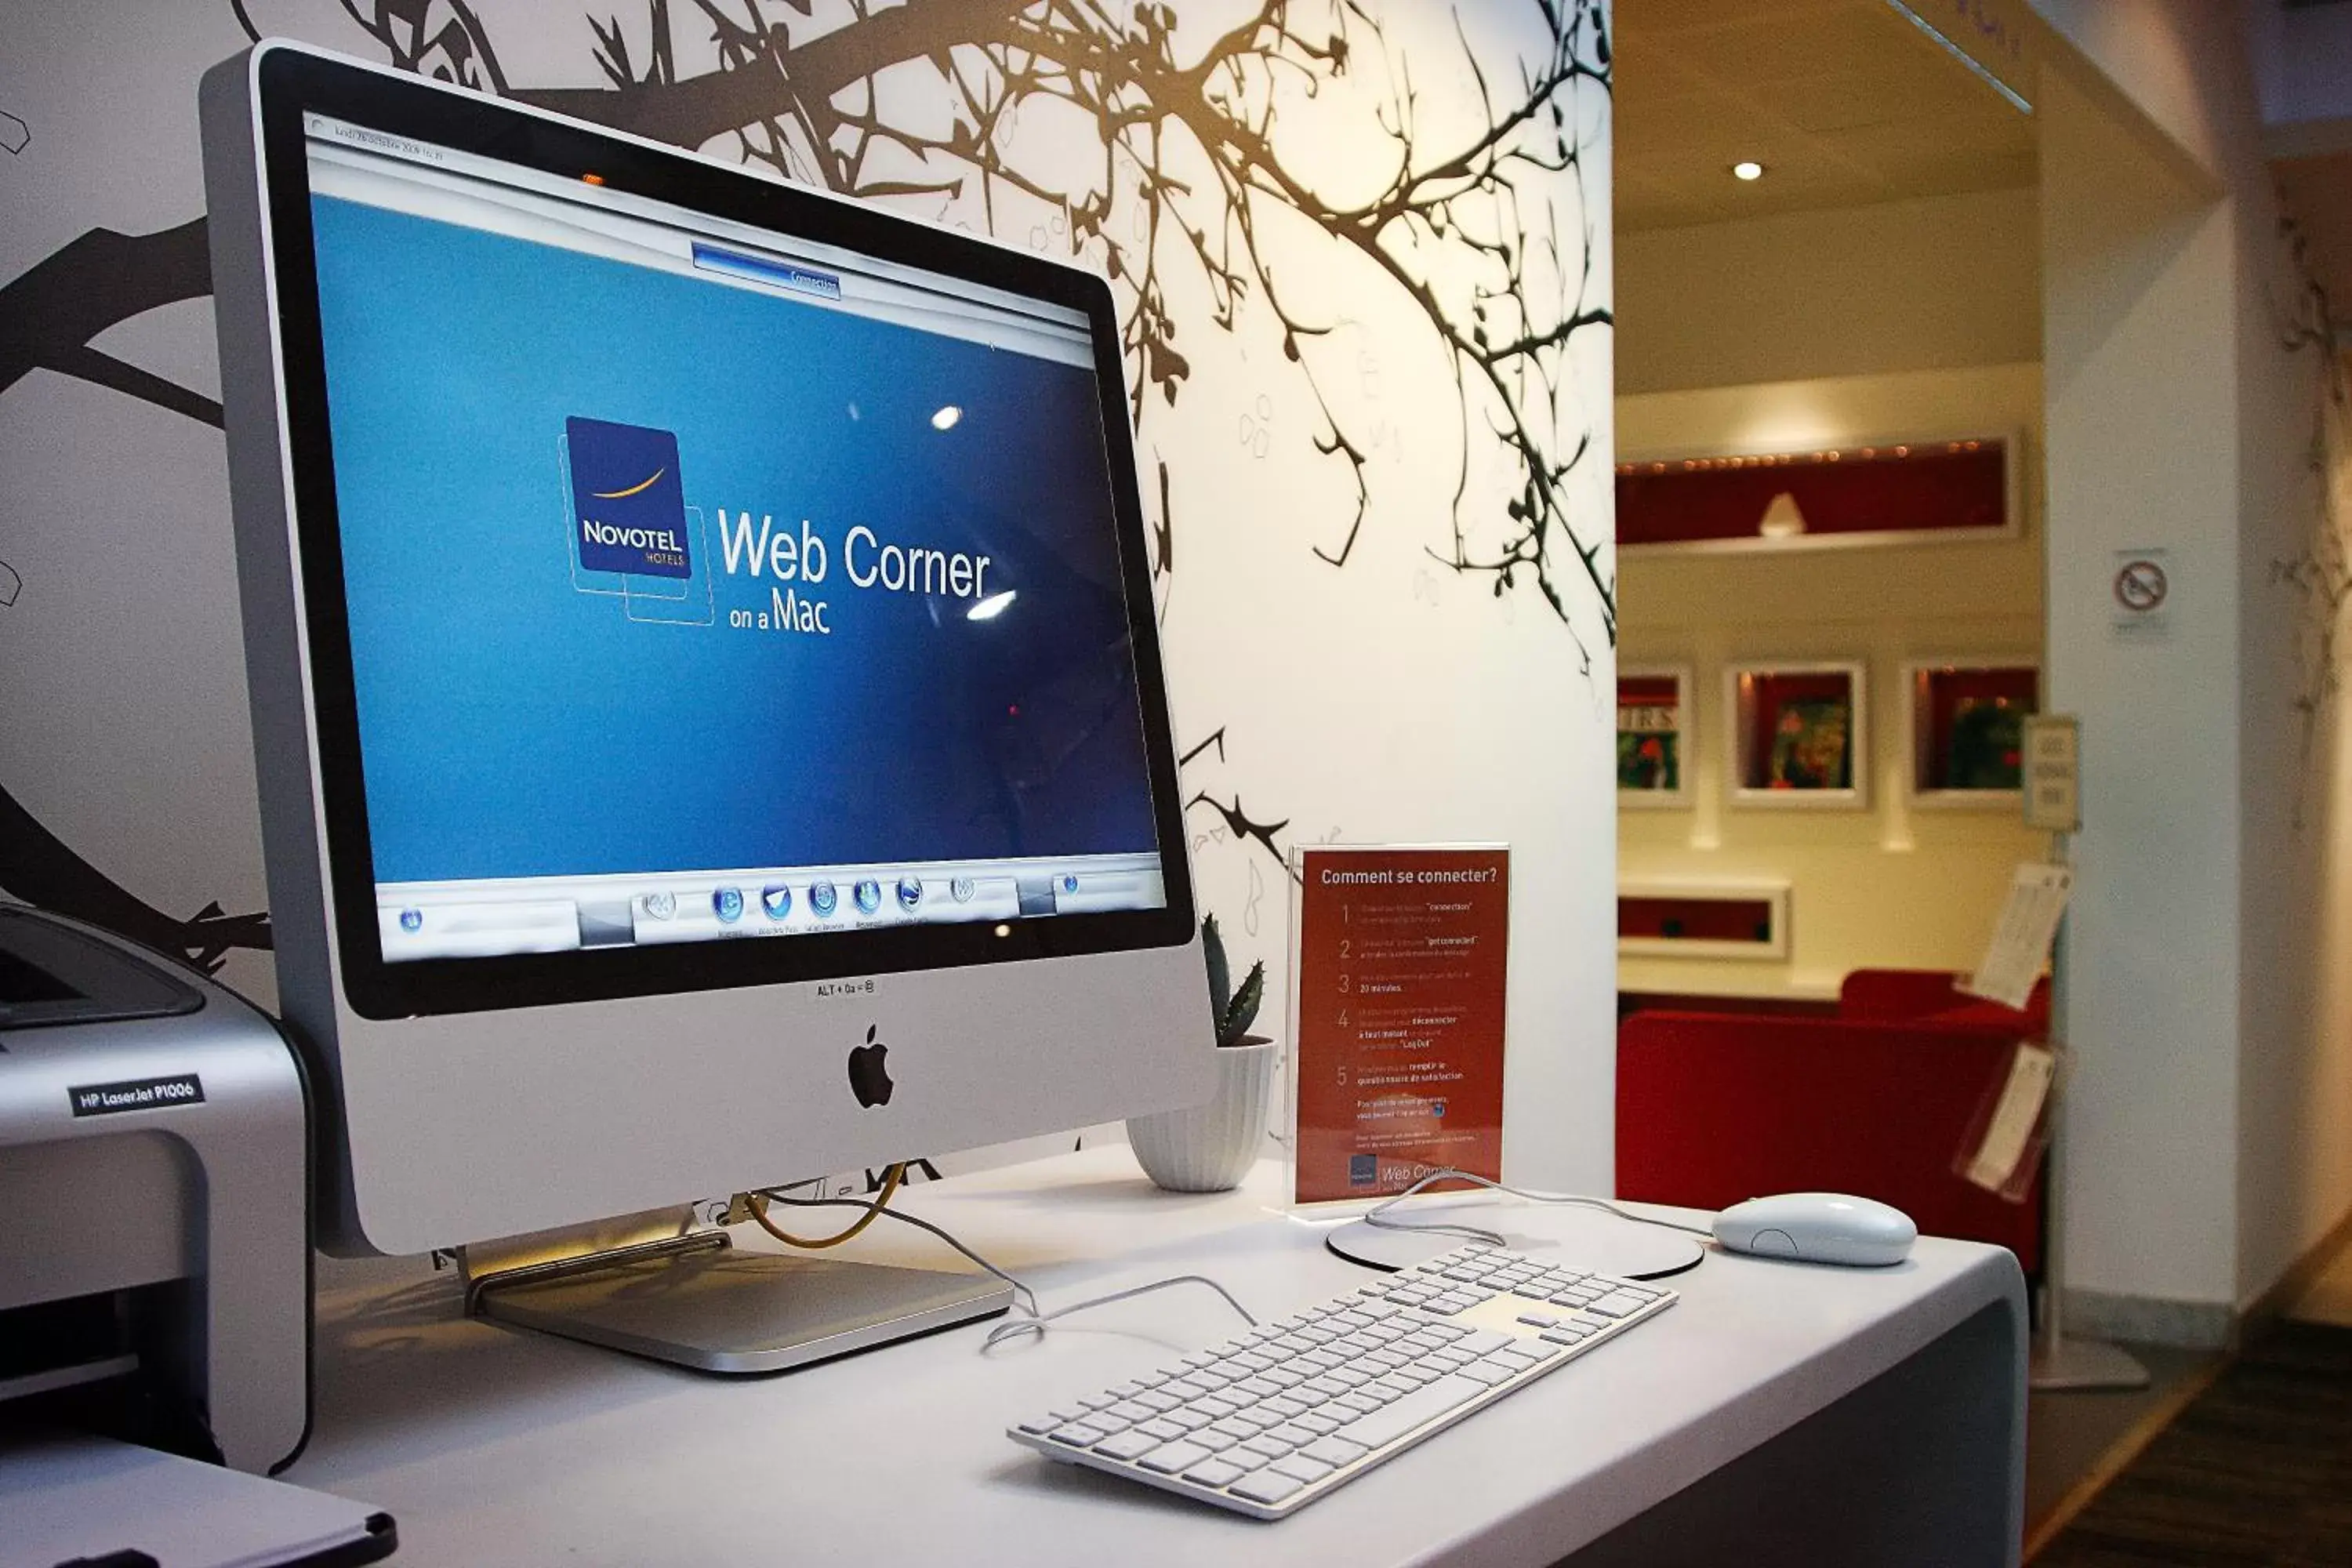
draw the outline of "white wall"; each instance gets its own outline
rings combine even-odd
[[[1344,77],[1270,26],[1250,36],[1245,87],[1160,76],[1120,91],[1192,94],[1112,156],[1098,119],[1041,95],[1000,124],[992,149],[1022,182],[989,177],[951,143],[961,83],[1000,80],[946,7],[842,100],[938,144],[919,159],[883,142],[874,165],[840,183],[883,187],[903,210],[1104,265],[1118,242],[1121,308],[1134,316],[1140,268],[1158,267],[1150,332],[1190,364],[1176,396],[1147,395],[1138,430],[1148,517],[1173,540],[1157,573],[1199,887],[1244,960],[1267,959],[1274,998],[1284,992],[1285,848],[1300,840],[1499,838],[1516,846],[1510,1149],[1519,1180],[1597,1190],[1610,1182],[1613,1058],[1612,639],[1576,548],[1612,575],[1610,328],[1582,326],[1536,378],[1550,394],[1521,405],[1539,447],[1564,455],[1589,436],[1546,539],[1497,594],[1489,563],[1511,550],[1519,459],[1493,432],[1499,395],[1471,367],[1471,299],[1538,337],[1570,310],[1611,305],[1608,93],[1573,80],[1512,124],[1553,160],[1563,138],[1581,160],[1564,174],[1513,164],[1511,200],[1455,192],[1447,235],[1356,245],[1336,211],[1377,196],[1408,154],[1418,170],[1483,144],[1501,95],[1545,76],[1551,43],[1538,7],[1390,1],[1340,16],[1350,46]],[[0,801],[39,831],[0,838],[0,887],[81,908],[120,894],[201,950],[192,918],[208,901],[249,915],[265,904],[219,433],[200,416],[121,389],[142,371],[202,399],[216,395],[212,325],[199,268],[170,305],[106,315],[129,274],[109,263],[82,275],[72,296],[124,373],[67,345],[0,381],[0,556],[23,585],[0,613]],[[99,229],[141,257],[203,211],[194,123],[196,75],[247,42],[230,0],[113,0],[84,6],[0,6],[0,107],[29,127],[30,142],[0,155],[0,289],[12,288]],[[483,0],[364,29],[380,7],[253,0],[255,26],[383,61],[424,45],[412,65],[468,79],[493,52],[511,91],[577,88],[622,118],[658,94],[608,95],[594,26],[609,11],[573,0]],[[1055,9],[1038,25],[1117,33],[1115,54],[1196,60],[1246,14],[1226,0],[1181,0],[1171,6]],[[1181,114],[1250,116],[1250,157],[1280,160],[1300,203],[1255,196],[1245,234],[1210,162]],[[704,150],[739,160],[798,122],[782,85],[734,95],[766,118],[712,135]],[[706,19],[672,5],[677,79],[708,87],[721,68]],[[795,43],[861,23],[848,0],[784,11]],[[1138,153],[1169,160],[1161,226],[1147,229]],[[268,997],[267,953],[232,948],[225,978]],[[651,57],[647,7],[618,12],[637,68]],[[1233,293],[1184,237],[1188,227],[1241,270]],[[1391,137],[1411,58],[1411,153]],[[1360,468],[1317,446],[1337,431],[1364,456]],[[1307,332],[1289,354],[1275,298]],[[1073,220],[1099,202],[1102,227],[1076,236]],[[1476,246],[1509,232],[1508,261]],[[737,82],[783,78],[759,61]]]
[[[2045,208],[2051,706],[2084,721],[2083,829],[2073,845],[2080,873],[2063,952],[2063,1031],[2074,1053],[2065,1192],[2069,1285],[2106,1294],[2211,1303],[2232,1299],[2234,1278],[2238,900],[2236,428],[2231,233],[2226,213],[2165,184],[2097,108],[2066,83],[2046,79],[2041,102]],[[2124,645],[2109,628],[2115,552],[2146,546],[2169,552],[2174,636],[2161,646]]]
[[[2063,967],[2063,1022],[2076,1056],[2064,1190],[2070,1285],[2121,1309],[2118,1327],[2200,1323],[2255,1299],[2352,1204],[2352,1048],[2331,934],[2344,931],[2340,741],[2324,725],[2306,764],[2294,702],[2305,688],[2304,605],[2269,569],[2310,536],[2313,495],[2305,475],[2313,359],[2280,351],[2278,311],[2288,300],[2252,82],[2235,8],[2174,0],[2124,5],[2037,0],[2040,9],[2105,75],[2063,60],[2044,76],[2042,102],[2050,484],[2050,658],[2053,700],[2084,717],[2084,830],[2075,844],[2082,868]],[[2148,544],[2174,552],[2174,636],[2155,646],[2126,645],[2109,629],[2114,551]],[[2150,155],[2148,128],[2118,121],[2118,103],[2135,104],[2185,155],[2169,163]]]
[[[1645,554],[1622,561],[1623,662],[1692,665],[1696,730],[1685,743],[1688,808],[1622,810],[1618,828],[1621,879],[1758,879],[1790,884],[1792,950],[1787,962],[1653,956],[1620,959],[1622,990],[1822,997],[1854,967],[1971,968],[1982,953],[2015,863],[2042,851],[2042,837],[2021,827],[2016,807],[1923,807],[1910,800],[1911,742],[1905,722],[1905,662],[1954,657],[2038,663],[2042,636],[2040,450],[2041,367],[2028,363],[1848,376],[1619,397],[1618,437],[1624,455],[1844,444],[1894,435],[2020,434],[2025,514],[2018,539],[1745,554]],[[1733,724],[1720,671],[1738,662],[1764,658],[1853,658],[1869,663],[1870,798],[1864,811],[1794,811],[1729,804],[1726,753]]]

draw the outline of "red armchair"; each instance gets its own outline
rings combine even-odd
[[[1825,1019],[1706,1013],[1637,1013],[1620,1026],[1617,1113],[1617,1191],[1625,1197],[1717,1209],[1755,1195],[1789,1191],[1842,1191],[1888,1202],[1908,1213],[1924,1232],[2007,1246],[2030,1273],[2039,1268],[2042,1222],[2038,1173],[2024,1203],[2011,1204],[1953,1174],[1953,1161],[1983,1100],[1999,1086],[2016,1040],[2042,1032],[2033,1012],[1992,1009],[1950,991],[1950,976],[1859,971],[1848,980],[1840,1017]],[[1912,1016],[1913,1005],[1926,1005],[1931,1016]]]
[[[2011,1033],[2012,1037],[2042,1037],[2047,1034],[2050,1007],[2049,980],[2039,981],[2021,1012],[1969,995],[1957,989],[1960,976],[1941,971],[1863,969],[1850,973],[1840,986],[1839,1016],[1853,1019],[1903,1020],[1930,1019]]]

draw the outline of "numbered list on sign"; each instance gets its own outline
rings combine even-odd
[[[1297,985],[1295,1200],[1308,1203],[1375,1197],[1402,1190],[1433,1169],[1450,1166],[1500,1179],[1509,882],[1507,848],[1349,848],[1300,849],[1293,984]]]

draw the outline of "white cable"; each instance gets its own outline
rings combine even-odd
[[[906,1223],[936,1237],[966,1258],[1012,1288],[1023,1317],[1009,1317],[992,1327],[980,1348],[983,1353],[1008,1339],[1024,1334],[1043,1335],[1049,1322],[1083,1311],[1179,1285],[1198,1284],[1215,1291],[1249,1326],[1259,1327],[1259,1321],[1223,1286],[1206,1277],[1190,1274],[1172,1277],[1074,1303],[1048,1312],[1041,1310],[1034,1289],[1011,1273],[992,1263],[937,1224],[892,1208],[883,1208],[880,1216]],[[785,1197],[773,1189],[761,1194],[772,1203],[802,1207],[871,1207],[868,1202],[851,1199],[814,1199]]]
[[[981,1346],[983,1352],[1006,1340],[1026,1333],[1043,1336],[1048,1324],[1064,1317],[1172,1287],[1190,1284],[1203,1286],[1215,1292],[1253,1328],[1259,1326],[1259,1320],[1246,1310],[1224,1287],[1203,1276],[1190,1274],[1171,1277],[1074,1303],[1047,1313],[1037,1313],[1033,1307],[1028,1318],[1011,1318],[993,1326]]]
[[[1454,1235],[1498,1247],[1507,1247],[1507,1239],[1500,1234],[1465,1224],[1448,1222],[1415,1224],[1384,1218],[1385,1212],[1435,1181],[1451,1179],[1463,1181],[1536,1203],[1580,1205],[1596,1208],[1629,1222],[1654,1226],[1710,1238],[1713,1231],[1630,1212],[1607,1200],[1580,1195],[1544,1194],[1513,1187],[1476,1174],[1450,1167],[1432,1171],[1363,1215],[1363,1222],[1370,1226],[1404,1231]]]

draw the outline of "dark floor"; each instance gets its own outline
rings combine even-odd
[[[2126,1393],[2035,1393],[2029,1394],[2026,1512],[2029,1541],[2078,1483],[2093,1473],[2113,1448],[2179,1398],[2184,1390],[2210,1371],[2221,1357],[2218,1352],[2135,1345],[2130,1352],[2152,1373],[2149,1389]]]
[[[2208,1563],[2216,1568],[2342,1568],[2352,1563],[2352,1328],[2290,1321],[2261,1335],[2035,1558],[2039,1568],[2136,1568],[2144,1564]]]

